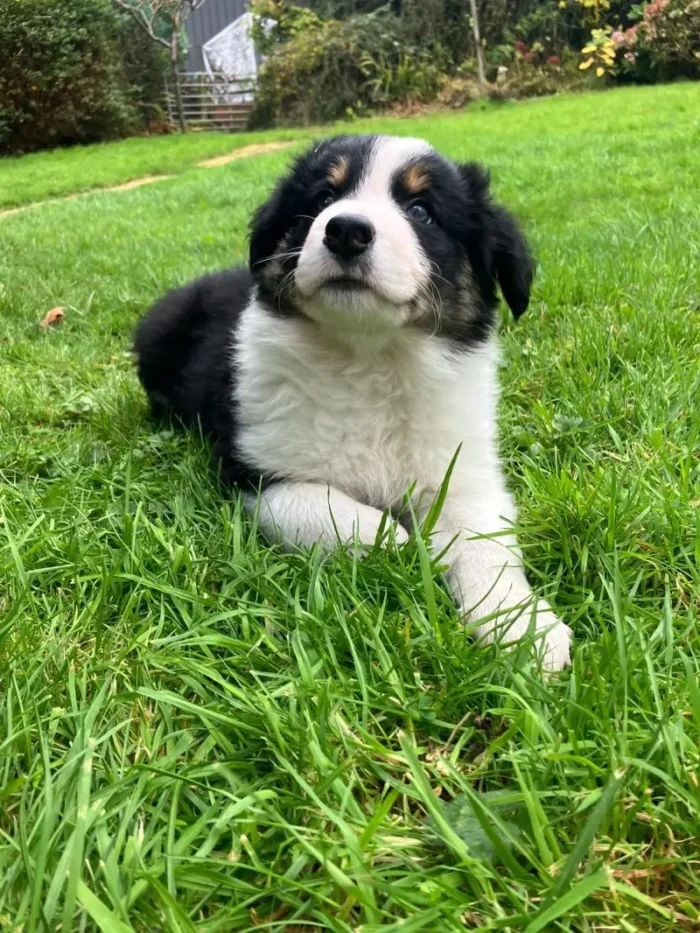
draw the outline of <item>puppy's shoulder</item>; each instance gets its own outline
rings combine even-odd
[[[219,314],[228,314],[239,313],[250,300],[254,284],[253,277],[248,268],[238,267],[203,276],[189,286],[194,292],[196,298],[202,309],[210,313]]]

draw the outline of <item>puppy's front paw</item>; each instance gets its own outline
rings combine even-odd
[[[487,644],[497,641],[506,644],[513,645],[531,632],[544,670],[551,672],[561,671],[570,664],[572,633],[569,627],[558,619],[547,602],[541,599],[537,600],[535,617],[533,622],[534,598],[529,589],[517,594],[511,591],[508,600],[497,608],[498,615],[477,627],[475,633],[477,638]]]
[[[570,628],[559,620],[544,601],[540,601],[537,616],[535,633],[536,643],[541,654],[543,669],[550,672],[558,672],[569,666],[571,662],[571,651],[572,633]]]
[[[393,520],[384,525],[383,532],[380,539],[379,534],[382,523],[380,515],[380,520],[376,522],[366,521],[362,522],[359,527],[355,526],[353,537],[345,545],[362,560],[378,543],[385,548],[393,542],[398,546],[405,544],[409,539],[410,535],[399,521]]]

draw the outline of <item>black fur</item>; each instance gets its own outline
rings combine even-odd
[[[340,197],[356,188],[376,139],[372,136],[342,136],[316,144],[296,161],[289,174],[280,181],[265,204],[255,213],[251,227],[250,270],[238,269],[211,275],[167,294],[140,323],[135,342],[139,373],[155,415],[174,414],[184,425],[199,425],[212,439],[225,481],[254,486],[265,481],[264,466],[244,461],[236,451],[235,373],[232,360],[237,323],[255,284],[261,301],[277,314],[302,315],[289,283],[301,249],[324,196]],[[493,327],[497,284],[516,318],[527,309],[533,270],[528,248],[512,217],[490,200],[488,174],[474,163],[457,166],[435,154],[419,160],[427,167],[431,184],[418,198],[429,207],[433,220],[429,225],[414,223],[415,232],[431,262],[433,289],[443,304],[438,321],[417,318],[414,325],[424,327],[464,348],[485,340]],[[399,204],[407,207],[417,198],[402,187],[402,171],[393,181],[392,194]],[[330,169],[341,157],[347,164],[347,176],[339,187],[328,182]]]
[[[150,310],[137,329],[134,348],[138,359],[138,373],[150,400],[153,414],[158,417],[173,413],[185,426],[199,426],[213,440],[216,459],[221,461],[222,479],[226,482],[257,487],[262,478],[262,471],[243,461],[236,455],[236,416],[234,404],[234,373],[232,365],[233,337],[241,313],[249,300],[254,278],[247,269],[234,269],[201,278],[193,283],[172,291]]]
[[[470,209],[465,214],[469,228],[464,238],[469,260],[485,299],[494,306],[497,300],[495,287],[497,282],[515,318],[520,317],[528,307],[531,287],[534,275],[534,265],[527,243],[510,213],[503,208],[492,203],[489,192],[489,173],[476,163],[467,163],[458,167]]]
[[[489,191],[489,175],[476,162],[458,166],[437,155],[419,159],[429,172],[431,186],[418,198],[430,208],[435,222],[429,225],[414,224],[415,231],[432,264],[434,289],[441,295],[442,311],[438,333],[466,346],[483,341],[492,332],[497,304],[496,285],[500,285],[504,297],[516,318],[527,309],[534,267],[527,245],[515,222],[508,212],[492,203]],[[400,172],[393,185],[393,195],[398,204],[407,205],[416,197],[404,190]],[[426,327],[433,331],[434,321],[426,320]]]

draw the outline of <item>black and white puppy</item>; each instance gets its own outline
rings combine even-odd
[[[432,540],[436,553],[450,546],[448,584],[478,638],[517,640],[534,624],[547,669],[560,670],[569,662],[571,632],[529,588],[511,526],[516,513],[500,469],[496,440],[497,351],[493,336],[498,286],[516,318],[527,309],[533,270],[527,246],[512,217],[489,199],[488,176],[476,164],[454,165],[421,140],[378,136],[342,136],[322,142],[300,157],[252,222],[250,267],[211,275],[170,293],[142,321],[136,339],[139,373],[156,413],[172,412],[187,424],[200,424],[212,438],[227,479],[251,490],[247,500],[267,538],[287,546],[336,546],[339,541],[373,545],[385,509],[401,521],[409,488],[419,517],[424,517],[457,451],[461,447]],[[409,536],[399,523],[394,530],[400,543]]]

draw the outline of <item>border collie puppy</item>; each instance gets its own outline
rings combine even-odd
[[[445,501],[431,538],[436,554],[449,548],[447,582],[466,620],[483,641],[514,641],[533,630],[546,668],[557,671],[569,663],[571,631],[530,590],[511,528],[516,513],[500,469],[496,439],[497,351],[494,341],[497,285],[516,318],[527,309],[533,270],[527,246],[511,215],[490,200],[488,176],[477,164],[454,165],[421,140],[380,136],[340,136],[317,144],[299,159],[253,218],[249,267],[210,275],[168,294],[141,322],[135,344],[140,376],[156,414],[170,413],[210,434],[226,479],[248,490],[245,501],[268,538],[285,546],[373,545],[386,510],[405,521],[408,490],[418,519],[424,518],[458,450]],[[409,536],[402,523],[393,526],[399,543]]]

